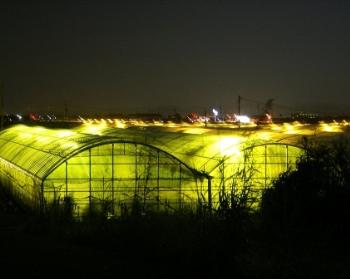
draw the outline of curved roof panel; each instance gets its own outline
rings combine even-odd
[[[96,133],[118,138],[121,140],[127,140],[139,142],[144,142],[163,150],[171,154],[188,165],[197,170],[209,173],[218,166],[219,162],[223,160],[235,160],[240,156],[240,152],[248,147],[264,144],[275,143],[279,143],[298,146],[301,142],[302,137],[310,137],[319,139],[328,138],[339,134],[344,131],[338,126],[336,130],[332,129],[327,130],[323,125],[315,125],[295,123],[274,124],[255,128],[229,129],[221,129],[199,128],[191,125],[187,126],[168,127],[163,126],[132,127],[125,129],[111,128],[103,122],[99,124],[91,124],[83,125],[77,128],[80,132],[87,133]]]
[[[74,154],[87,147],[110,142],[132,142],[150,145],[170,154],[191,168],[209,173],[224,159],[238,157],[241,150],[248,146],[272,142],[282,142],[288,144],[295,144],[304,133],[290,133],[287,128],[287,134],[277,130],[247,130],[243,129],[239,131],[211,129],[171,128],[157,127],[145,128],[135,127],[126,129],[110,128],[105,125],[81,125],[74,129],[49,129],[41,127],[33,127],[22,125],[17,125],[0,132],[0,157],[36,177],[43,179],[55,165]]]
[[[47,170],[53,165],[69,155],[71,153],[83,146],[101,140],[97,135],[85,135],[69,130],[55,130],[38,127],[30,127],[22,125],[18,125],[0,132],[0,158],[10,162],[33,176],[40,178],[44,177]]]

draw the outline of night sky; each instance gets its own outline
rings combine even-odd
[[[0,79],[4,84],[5,111],[10,112],[40,110],[63,112],[66,101],[70,113],[103,112],[159,112],[164,113],[194,111],[202,112],[214,106],[227,111],[236,111],[238,95],[259,102],[243,101],[242,110],[256,112],[269,98],[275,98],[276,110],[282,110],[282,105],[287,106],[290,111],[302,109],[306,111],[350,113],[350,34],[350,1],[214,1],[77,1],[50,3],[27,1],[22,4],[16,0],[0,4]]]

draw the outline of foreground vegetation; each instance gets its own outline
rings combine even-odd
[[[203,206],[194,211],[185,211],[174,214],[149,213],[141,214],[134,212],[127,216],[109,220],[93,213],[78,223],[69,217],[69,210],[51,211],[48,216],[39,216],[14,200],[6,190],[0,188],[0,230],[1,262],[2,272],[9,271],[13,275],[19,272],[34,275],[78,275],[82,277],[87,275],[108,276],[141,276],[145,278],[211,277],[218,278],[225,276],[240,278],[350,278],[350,144],[348,139],[342,138],[333,143],[313,145],[305,143],[306,154],[299,161],[296,170],[285,173],[264,193],[260,209],[252,212],[237,196],[226,195],[221,202],[221,207],[210,214]]]

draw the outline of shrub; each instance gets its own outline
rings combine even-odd
[[[284,227],[299,226],[309,227],[312,226],[331,226],[340,227],[348,226],[350,214],[350,139],[344,136],[329,143],[311,144],[305,141],[305,153],[297,163],[296,170],[287,172],[281,175],[263,195],[261,203],[261,212],[263,219],[272,225],[279,225]]]

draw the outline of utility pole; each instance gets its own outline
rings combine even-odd
[[[242,114],[241,113],[241,96],[238,96],[238,115]]]
[[[224,117],[223,112],[222,106],[220,103],[219,110],[219,120],[221,118],[222,121]]]
[[[241,113],[241,97],[239,94],[238,99],[238,114],[240,117]],[[240,120],[238,120],[238,123],[240,129]]]
[[[68,108],[67,101],[64,101],[64,120],[67,120],[68,114]]]

